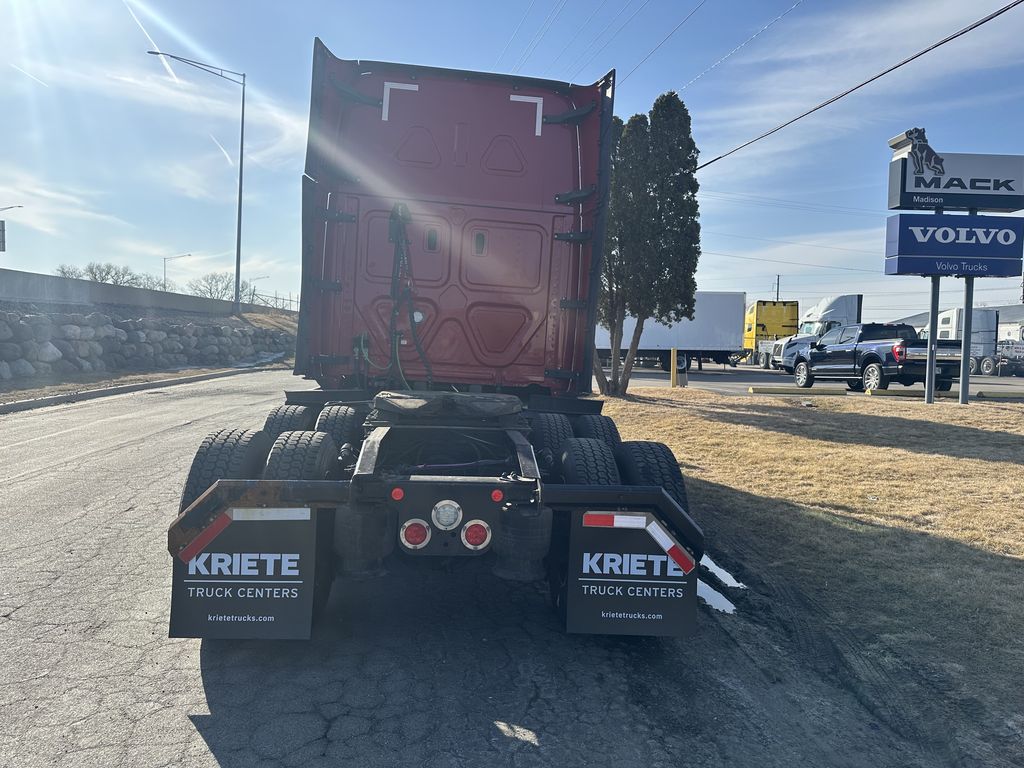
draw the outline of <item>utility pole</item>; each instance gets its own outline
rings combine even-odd
[[[780,291],[781,275],[777,275],[776,288],[776,302],[780,301]]]

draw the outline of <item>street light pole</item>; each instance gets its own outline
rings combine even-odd
[[[245,95],[246,77],[245,73],[228,70],[172,54],[158,51],[148,51],[147,53],[172,59],[225,79],[242,87],[241,104],[241,116],[238,173],[238,183],[236,231],[235,291],[232,311],[236,315],[240,313],[240,281],[242,208],[244,141]],[[227,75],[232,75],[242,79],[238,80]]]
[[[165,293],[167,290],[167,261],[174,260],[191,256],[191,254],[189,253],[167,257],[161,257],[163,261],[163,274],[162,289]]]

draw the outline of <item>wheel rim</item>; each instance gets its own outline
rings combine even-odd
[[[874,366],[869,366],[864,373],[864,385],[866,389],[876,389],[879,382],[878,369]]]
[[[802,385],[806,383],[807,377],[807,367],[805,363],[800,363],[797,367],[796,373],[796,377],[798,385]]]

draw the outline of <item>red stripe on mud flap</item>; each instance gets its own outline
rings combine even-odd
[[[183,562],[187,563],[209,545],[232,521],[230,514],[227,512],[223,512],[217,518],[183,549],[179,552],[178,556]]]
[[[615,527],[615,515],[610,513],[606,514],[588,512],[583,515],[583,523],[584,527]]]
[[[680,567],[683,571],[687,575],[694,570],[696,564],[692,557],[678,545],[674,545],[666,552]]]

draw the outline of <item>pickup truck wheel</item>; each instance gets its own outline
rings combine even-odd
[[[987,356],[980,360],[980,371],[982,375],[991,376],[995,374],[997,367],[995,357]]]
[[[969,358],[968,367],[969,375],[976,375],[979,367],[977,358],[973,357]]]
[[[848,390],[856,392],[862,392],[864,389],[864,384],[862,380],[858,379],[850,379],[846,381]]]
[[[663,487],[666,491],[685,511],[689,512],[689,508],[684,479],[677,460],[671,450],[662,443],[647,441],[628,441],[615,446],[614,453],[622,481],[629,485],[642,485]]]
[[[935,390],[941,392],[946,392],[951,391],[952,387],[952,380],[945,379],[947,380],[937,380],[935,383]]]
[[[809,364],[804,361],[799,361],[794,368],[794,376],[796,385],[801,388],[810,388],[813,384],[814,379],[810,371]]]
[[[262,431],[230,429],[213,432],[203,440],[192,462],[179,503],[179,513],[185,510],[218,479],[258,479],[272,442],[271,437]]]
[[[599,414],[587,414],[576,417],[573,421],[573,432],[575,437],[584,438],[592,438],[600,440],[612,446],[621,443],[621,438],[614,420],[607,416]]]
[[[323,480],[328,479],[336,462],[338,450],[331,436],[327,433],[314,431],[287,431],[278,436],[270,450],[263,473],[263,480]],[[328,600],[334,579],[334,513],[321,508],[317,513],[316,550],[316,562],[313,592],[313,619],[320,616]]]
[[[282,405],[276,407],[267,417],[263,430],[269,434],[272,441],[286,431],[300,431],[313,429],[317,414],[315,410],[306,406],[296,405]]]
[[[546,413],[540,412],[529,416],[531,427],[529,438],[534,450],[542,472],[546,475],[556,473],[563,446],[566,440],[573,437],[573,430],[571,421],[564,414]]]
[[[362,422],[356,409],[350,406],[342,405],[330,405],[323,408],[318,417],[314,427],[315,431],[329,434],[338,448],[346,443],[355,444],[360,443],[362,436],[360,428]]]
[[[864,390],[884,390],[888,388],[888,380],[884,373],[880,364],[876,363],[870,363],[862,370],[862,379]]]
[[[767,352],[761,352],[760,355],[759,364],[761,369],[768,370],[771,366],[771,355]]]
[[[619,485],[621,481],[612,447],[602,441],[591,438],[569,438],[564,441],[561,453],[562,475],[566,484],[577,485]],[[546,565],[551,603],[563,625],[566,621],[568,581],[568,559],[569,537],[568,518],[563,516],[553,524],[551,547],[546,561]]]

